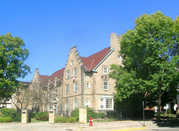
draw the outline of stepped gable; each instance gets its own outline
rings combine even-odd
[[[48,85],[48,81],[50,78],[50,76],[43,75],[39,75],[41,81],[41,85],[42,87],[46,87]]]
[[[104,49],[88,57],[81,57],[82,62],[83,60],[84,67],[86,71],[90,71],[94,69],[105,57],[109,54],[111,50],[110,51],[110,47],[106,48],[104,48]]]

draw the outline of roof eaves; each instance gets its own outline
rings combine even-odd
[[[111,50],[103,59],[92,71],[97,73],[97,70],[96,70],[107,58],[114,50],[114,48],[111,49]]]

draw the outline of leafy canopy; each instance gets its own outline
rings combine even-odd
[[[21,39],[18,37],[12,37],[10,33],[8,33],[4,35],[6,36],[1,35],[0,38],[0,99],[9,98],[10,98],[12,94],[20,85],[18,81],[17,82],[17,78],[22,78],[26,76],[30,71],[30,69],[24,62],[27,58],[29,54],[28,49],[25,48],[25,44],[22,39]]]
[[[149,102],[148,103],[146,104],[150,104],[150,102],[156,103],[156,99],[161,105],[161,96],[166,92],[172,92],[171,95],[176,96],[177,92],[177,86],[179,82],[179,72],[178,74],[179,57],[178,50],[179,52],[178,39],[178,34],[174,26],[175,26],[174,21],[170,17],[166,16],[159,11],[149,15],[145,14],[135,19],[135,26],[132,30],[128,30],[124,35],[123,33],[120,44],[122,49],[119,52],[123,59],[122,66],[118,65],[111,65],[112,72],[108,75],[116,80],[116,87],[117,93],[115,98],[120,101],[129,97],[135,94],[142,93],[143,97],[139,99]]]

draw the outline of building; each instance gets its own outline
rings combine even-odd
[[[33,103],[40,107],[42,111],[48,110],[52,108],[56,109],[61,114],[69,114],[73,110],[78,107],[89,107],[96,111],[101,110],[114,110],[114,93],[116,92],[114,88],[115,86],[115,80],[109,78],[108,74],[110,71],[110,64],[122,64],[122,59],[118,51],[120,50],[120,39],[121,37],[114,33],[110,33],[110,47],[105,48],[102,50],[88,57],[81,57],[78,52],[75,46],[71,47],[65,67],[49,76],[40,75],[38,69],[35,71],[31,87],[30,86],[31,90],[36,91],[41,90],[39,91],[45,90],[46,92],[42,96],[46,94],[46,97],[49,99],[43,98],[46,103],[37,105],[37,103]]]

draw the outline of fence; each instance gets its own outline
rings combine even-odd
[[[131,120],[143,120],[143,110],[137,110],[139,111],[133,110],[124,110],[126,111],[118,110],[88,110],[87,113],[88,120],[91,116],[93,118],[94,122],[103,122],[114,121]],[[152,120],[152,119],[157,117],[157,113],[156,113],[152,110],[145,110],[144,112],[144,116],[145,120]],[[176,114],[168,113],[167,115],[165,112],[161,112],[161,118],[170,119],[177,119],[176,116]],[[71,112],[74,110],[70,110],[66,111],[62,110],[57,113],[58,116],[71,116]]]

